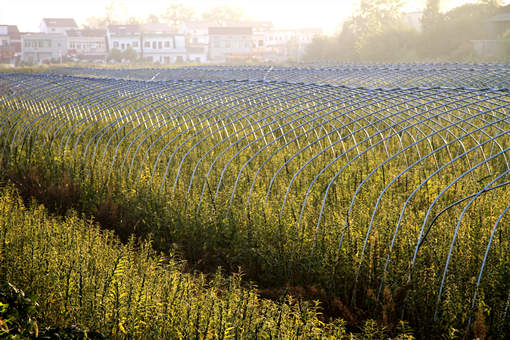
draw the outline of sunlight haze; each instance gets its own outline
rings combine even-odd
[[[317,27],[322,29],[325,34],[333,34],[340,28],[341,23],[353,13],[359,4],[359,0],[332,1],[328,0],[260,0],[256,1],[246,0],[195,0],[179,1],[157,0],[143,1],[125,0],[117,2],[117,12],[123,16],[144,19],[151,14],[161,14],[172,3],[182,3],[195,9],[198,15],[211,7],[227,5],[244,9],[246,16],[254,20],[263,20],[272,21],[277,28]],[[23,0],[19,1],[5,0],[0,0],[0,24],[17,24],[21,31],[38,31],[39,23],[43,17],[73,17],[80,26],[89,16],[103,16],[105,12],[105,6],[109,4],[111,0],[66,1],[58,0]],[[422,9],[425,5],[425,0],[409,0],[404,2],[404,11],[414,11]],[[442,6],[444,10],[475,1],[463,0],[442,0]]]

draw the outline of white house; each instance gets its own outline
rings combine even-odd
[[[251,27],[210,27],[208,31],[209,33],[209,59],[216,62],[237,61],[243,61],[252,58],[252,45],[253,33]]]
[[[71,30],[67,31],[68,41],[68,52],[70,56],[82,60],[104,61],[107,55],[106,30],[100,29],[82,29],[80,30]]]
[[[142,32],[140,26],[135,24],[136,25],[112,25],[108,26],[107,33],[108,50],[110,51],[116,49],[121,51],[125,51],[126,49],[131,48],[141,56],[142,54],[141,39],[142,41]]]
[[[187,22],[182,25],[181,32],[186,36],[187,42],[193,45],[203,44],[207,45],[209,42],[209,35],[208,30],[210,26],[216,26],[210,22],[202,21],[198,21],[196,22]]]
[[[17,58],[21,55],[21,36],[17,26],[13,25],[0,25],[0,63],[15,63]]]
[[[209,37],[208,28],[213,25],[208,22],[188,22],[183,24],[182,28],[182,32],[186,38],[186,59],[188,62],[203,63],[207,62],[208,54],[209,41]]]
[[[186,61],[192,63],[207,63],[208,61],[208,49],[207,45],[205,46],[187,46],[186,49]]]
[[[21,39],[22,47],[22,60],[29,63],[37,63],[54,61],[59,63],[67,54],[67,36],[63,34],[43,33],[31,33],[22,35]]]
[[[169,25],[163,24],[146,24],[142,26],[143,37],[142,35],[142,49],[143,58],[152,62],[162,64],[182,63],[186,61],[186,47],[184,34],[175,32]]]
[[[78,29],[78,27],[74,19],[70,18],[43,18],[40,24],[40,32],[50,34],[66,34],[66,31]]]
[[[301,29],[276,29],[266,32],[264,42],[266,49],[270,49],[271,51],[267,56],[268,61],[272,61],[279,62],[291,60],[295,61],[299,61],[306,50],[306,48],[313,40],[313,38],[322,34],[322,30],[319,28],[303,28]]]
[[[508,47],[506,36],[505,38],[506,33],[510,31],[510,5],[501,8],[498,13],[487,20],[485,22],[486,35],[484,40],[476,40],[472,41],[474,49],[478,56],[486,58],[503,58],[508,55]]]

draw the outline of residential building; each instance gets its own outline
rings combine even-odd
[[[141,44],[142,38],[142,33],[140,25],[132,24],[134,25],[112,25],[108,26],[107,33],[108,51],[115,49],[122,51],[124,51],[131,47],[140,57],[142,54],[142,48]]]
[[[206,63],[208,58],[209,38],[208,28],[213,25],[208,22],[188,22],[183,24],[182,29],[182,33],[184,33],[186,38],[186,60],[189,62],[202,63]]]
[[[510,37],[504,35],[510,34],[510,4],[501,8],[498,14],[490,18],[485,22],[486,34],[486,39],[482,40],[476,40],[472,41],[474,49],[478,56],[486,58],[501,58],[508,55],[508,44],[507,42]]]
[[[209,27],[216,26],[210,22],[202,21],[198,22],[187,22],[182,25],[181,31],[186,37],[187,43],[194,45],[203,44],[208,45],[209,41],[209,33],[208,31]]]
[[[306,48],[313,40],[313,38],[322,34],[322,30],[318,28],[303,28],[294,30],[288,29],[275,29],[267,32],[264,39],[265,53],[265,61],[277,62],[292,61],[300,61],[306,50]]]
[[[22,46],[22,60],[25,62],[32,63],[51,62],[49,61],[60,62],[67,54],[67,36],[63,34],[43,33],[30,33],[26,34],[22,34],[21,38]]]
[[[296,61],[301,61],[302,57],[306,52],[308,45],[311,44],[314,38],[322,35],[323,33],[321,28],[302,28],[296,30],[297,34],[296,38],[297,42],[297,50]]]
[[[505,33],[510,33],[510,5],[509,7],[509,11],[500,13],[488,19],[486,23],[487,31],[487,38],[490,40],[499,40],[504,38]],[[510,38],[509,36],[505,38]]]
[[[100,29],[82,29],[78,30],[67,30],[68,41],[68,52],[69,56],[81,60],[105,61],[107,53],[106,30]]]
[[[209,60],[217,62],[241,62],[252,58],[253,45],[253,32],[251,27],[209,27],[208,31],[209,35]]]
[[[74,30],[79,29],[74,19],[70,18],[43,18],[40,24],[40,32],[50,34],[66,34],[66,31],[70,30]]]
[[[207,63],[208,61],[208,46],[206,45],[204,46],[187,46],[186,49],[186,61],[192,63]]]
[[[21,36],[17,26],[13,25],[0,25],[0,63],[5,63],[14,64],[21,56]]]
[[[184,34],[175,32],[169,25],[163,24],[146,24],[141,27],[143,33],[142,40],[143,58],[154,63],[165,64],[182,63],[186,61],[186,47]]]

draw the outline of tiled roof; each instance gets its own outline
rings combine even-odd
[[[43,20],[47,27],[77,27],[77,25],[74,19],[70,18],[44,18]]]
[[[71,37],[77,37],[81,36],[86,37],[101,37],[106,36],[106,30],[102,29],[83,29],[79,30],[70,30],[66,31],[67,35]]]
[[[218,35],[216,34],[225,35],[251,35],[252,33],[252,28],[250,27],[209,27],[208,31],[210,35],[211,34]]]
[[[148,24],[144,24],[141,28],[143,32],[150,33],[175,33],[175,30],[170,26],[166,24],[158,23],[152,23]]]
[[[227,22],[226,23],[226,27],[251,27],[254,29],[268,29],[273,28],[273,23],[270,21],[229,21]]]
[[[108,30],[110,33],[117,34],[137,34],[141,33],[140,25],[135,24],[132,24],[128,25],[112,25],[108,26]]]
[[[203,29],[206,30],[212,26],[217,26],[214,23],[205,21],[196,21],[192,22],[185,22],[184,25],[188,29],[194,30],[192,29],[199,30]]]
[[[20,39],[20,33],[16,25],[0,25],[0,35],[7,35],[12,39]]]

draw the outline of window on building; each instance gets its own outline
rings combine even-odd
[[[159,41],[158,44],[158,49],[162,49],[163,46],[162,41]]]
[[[138,41],[134,41],[133,43],[133,47],[136,48],[138,48],[139,44]]]
[[[121,45],[121,49],[124,50],[125,49],[125,45],[123,42]]]
[[[174,37],[172,37],[172,41],[173,49],[176,49],[176,38]]]
[[[144,44],[145,49],[146,48],[150,48],[150,41],[145,41]]]
[[[154,41],[152,43],[152,48],[155,49],[157,48],[157,43],[158,42]]]
[[[119,42],[118,41],[114,41],[113,43],[113,47],[116,48],[120,47],[119,46]]]
[[[170,48],[170,41],[165,41],[165,43],[164,47],[166,48]]]
[[[258,42],[258,46],[261,47],[264,45],[264,41],[263,40],[259,40]]]
[[[165,64],[169,64],[170,62],[170,57],[169,56],[165,56],[164,58],[164,62]]]
[[[215,40],[214,42],[213,40],[213,47],[216,48],[220,48],[220,42],[219,40]]]

